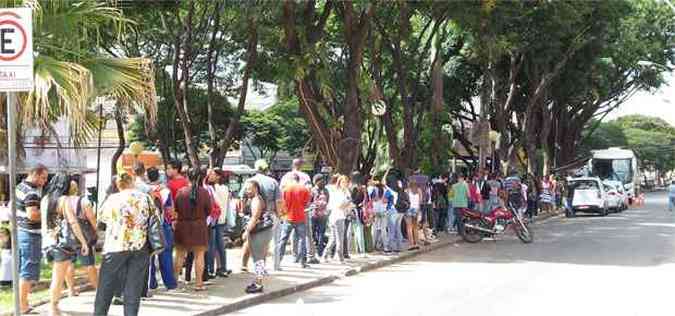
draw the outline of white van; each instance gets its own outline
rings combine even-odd
[[[573,194],[572,207],[573,213],[581,212],[588,213],[597,213],[603,216],[607,215],[610,207],[607,193],[604,187],[606,187],[600,179],[596,177],[584,177],[580,178],[576,178],[568,179],[568,186],[569,190],[573,190]]]

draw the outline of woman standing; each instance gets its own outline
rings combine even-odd
[[[331,191],[328,205],[328,209],[330,213],[329,218],[330,233],[329,237],[329,241],[324,251],[323,257],[323,261],[327,262],[332,253],[333,248],[335,248],[335,253],[338,257],[341,264],[344,264],[344,243],[345,223],[346,213],[351,210],[352,204],[350,199],[349,184],[349,178],[343,175],[338,178],[335,188]]]
[[[421,202],[421,198],[422,194],[416,182],[412,181],[409,186],[407,190],[408,195],[410,200],[410,206],[409,210],[405,214],[405,219],[407,232],[407,236],[409,241],[410,246],[409,250],[415,250],[419,249],[418,242],[417,216],[420,211]]]
[[[548,176],[544,176],[541,182],[541,187],[540,202],[542,206],[542,210],[545,212],[551,212],[554,201],[553,192],[553,185],[550,181],[550,179]]]
[[[228,187],[229,179],[221,169],[214,169],[211,178],[210,185],[213,189],[212,193],[215,202],[218,206],[221,212],[212,229],[212,242],[209,246],[209,250],[212,254],[211,259],[207,264],[212,267],[210,271],[215,271],[215,275],[222,278],[228,277],[231,271],[227,269],[226,253],[225,246],[223,239],[225,228],[227,226],[230,206],[230,192]],[[214,258],[218,264],[218,268],[214,270],[215,266]]]
[[[265,202],[260,186],[256,181],[251,180],[246,182],[244,199],[243,203],[244,207],[244,214],[249,216],[250,218],[243,232],[242,238],[247,241],[250,253],[253,259],[256,278],[245,290],[246,293],[251,294],[259,293],[263,292],[263,281],[266,274],[265,265],[265,260],[267,253],[269,244],[273,236],[273,231],[272,226],[267,227],[263,225],[265,221],[270,221],[272,214],[267,213]]]
[[[175,275],[179,275],[185,261],[187,253],[193,252],[196,272],[194,291],[205,291],[203,274],[204,272],[205,256],[208,246],[209,236],[208,232],[207,219],[212,209],[211,198],[208,191],[201,185],[205,177],[205,171],[198,169],[193,169],[190,173],[190,180],[191,184],[187,187],[180,189],[177,195],[175,203],[177,218],[175,225],[175,244],[176,248],[174,269]]]
[[[67,188],[67,195],[58,198],[56,213],[57,215],[56,245],[49,250],[47,257],[53,264],[52,281],[50,289],[51,298],[50,303],[49,315],[61,315],[58,306],[66,276],[67,270],[73,265],[72,261],[77,258],[78,253],[81,252],[84,257],[89,255],[90,249],[83,233],[76,215],[77,204],[82,202],[79,197],[78,183],[72,180],[69,176],[62,175],[56,178],[64,182],[63,187]]]
[[[105,241],[103,248],[103,261],[100,269],[99,280],[94,307],[96,316],[108,315],[114,292],[119,288],[120,274],[125,276],[122,286],[124,299],[124,316],[131,316],[139,315],[140,299],[144,286],[145,277],[149,263],[149,250],[147,244],[148,223],[151,216],[159,216],[153,202],[148,195],[134,189],[134,178],[126,173],[118,176],[116,180],[117,187],[121,192],[110,195],[101,207],[99,221],[106,225]]]

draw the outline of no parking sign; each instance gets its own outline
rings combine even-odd
[[[32,11],[28,8],[19,8],[15,9],[0,9],[0,92],[6,92],[29,91],[33,89],[33,56],[32,33]]]

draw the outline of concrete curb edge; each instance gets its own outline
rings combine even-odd
[[[457,242],[457,240],[442,240],[422,249],[400,255],[389,259],[368,263],[355,267],[350,268],[341,273],[329,275],[322,278],[294,286],[253,296],[248,296],[230,304],[222,306],[216,309],[197,314],[194,316],[213,316],[227,314],[269,301],[331,283],[339,279],[349,277],[398,263],[441,248],[446,247]]]

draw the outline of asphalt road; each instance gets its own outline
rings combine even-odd
[[[235,315],[291,315],[295,316],[418,315],[565,315],[675,315],[675,214],[666,210],[666,195],[662,193],[648,194],[645,206],[604,217],[589,215],[570,219],[558,218],[535,224],[535,243],[524,245],[512,234],[477,244],[461,244],[424,255],[414,260],[341,280],[334,283],[273,301],[235,313]]]

